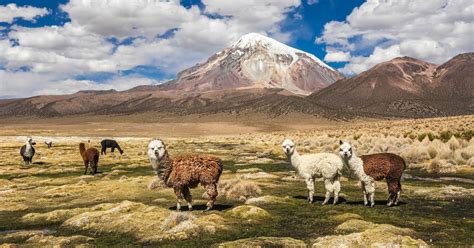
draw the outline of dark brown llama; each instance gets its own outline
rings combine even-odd
[[[94,176],[97,172],[98,165],[99,159],[99,151],[95,148],[88,148],[86,151],[85,144],[80,142],[79,147],[80,153],[84,162],[85,169],[84,174],[85,175],[86,175],[88,167],[90,167],[91,172]]]
[[[183,198],[187,201],[189,210],[192,210],[192,198],[190,188],[194,188],[201,184],[205,188],[208,198],[206,211],[210,210],[214,205],[216,198],[218,194],[217,187],[218,182],[223,169],[223,165],[220,159],[212,156],[191,155],[178,157],[173,159],[170,158],[164,144],[161,140],[152,140],[149,145],[148,155],[151,163],[157,175],[164,183],[168,187],[173,187],[177,200],[177,210],[180,211],[181,205],[180,203]]]

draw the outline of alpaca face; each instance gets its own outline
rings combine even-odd
[[[344,142],[340,141],[340,146],[339,153],[341,157],[345,159],[349,159],[351,158],[353,153],[352,151],[352,147],[348,142]]]
[[[295,149],[295,145],[293,141],[289,139],[285,139],[283,143],[282,144],[283,150],[285,154],[285,155],[289,156],[289,155],[293,154],[293,153]]]
[[[29,143],[31,145],[36,145],[36,141],[35,143],[31,137],[27,137],[27,143]]]
[[[163,157],[166,151],[166,148],[164,143],[160,140],[153,140],[149,143],[148,148],[148,155],[155,158],[160,159]]]

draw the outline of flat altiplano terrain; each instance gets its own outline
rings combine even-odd
[[[0,243],[29,247],[58,245],[62,247],[78,246],[89,247],[145,245],[172,247],[212,246],[217,247],[266,246],[275,247],[318,247],[379,245],[390,246],[473,246],[474,218],[474,142],[473,136],[474,116],[457,117],[411,120],[361,120],[350,122],[313,121],[285,126],[285,120],[276,120],[273,126],[256,122],[204,121],[150,123],[145,121],[126,122],[122,119],[112,116],[110,121],[95,118],[89,122],[73,119],[25,121],[16,123],[3,121],[0,136]],[[350,141],[359,155],[380,152],[391,152],[401,155],[408,164],[402,184],[403,191],[400,206],[386,207],[387,189],[385,182],[376,182],[375,208],[364,207],[361,191],[356,181],[346,169],[341,180],[341,199],[337,205],[321,205],[324,194],[323,181],[316,181],[316,202],[308,204],[306,185],[295,173],[282,153],[281,142],[288,137],[293,139],[300,154],[338,151],[339,140]],[[175,212],[175,197],[172,189],[148,187],[156,180],[146,154],[147,145],[151,137],[163,138],[171,157],[181,154],[211,154],[224,160],[224,171],[220,179],[219,192],[215,208],[208,212],[203,212],[206,200],[202,186],[191,190],[194,200],[194,210]],[[100,148],[100,140],[105,137],[114,137],[120,144],[126,153],[109,153],[100,157],[98,175],[83,175],[84,169],[77,145],[83,141],[87,147]],[[37,142],[33,165],[23,165],[19,150],[28,134]],[[48,149],[43,140],[53,140],[53,147]]]

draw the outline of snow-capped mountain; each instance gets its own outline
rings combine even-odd
[[[175,82],[168,84],[166,88],[171,89],[196,92],[229,89],[262,88],[281,88],[296,94],[307,95],[325,87],[339,79],[344,78],[341,74],[313,55],[288,46],[273,39],[256,33],[251,33],[243,36],[229,47],[209,58],[205,63],[194,66],[179,73]]]

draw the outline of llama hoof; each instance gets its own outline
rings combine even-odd
[[[204,211],[205,212],[207,212],[211,210],[211,207],[207,207]]]

